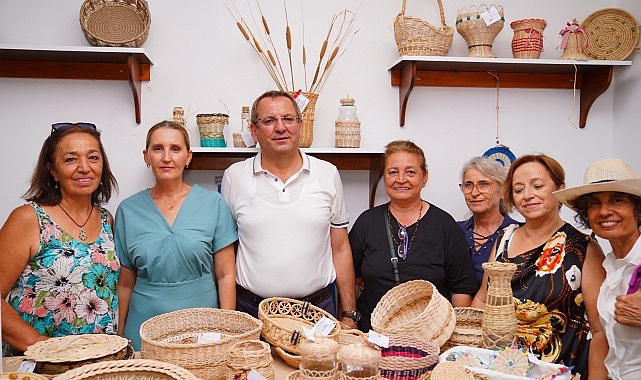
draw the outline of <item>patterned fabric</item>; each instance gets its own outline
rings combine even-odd
[[[590,238],[567,223],[550,237],[545,244],[509,259],[505,250],[498,255],[497,261],[517,263],[517,269],[512,279],[512,289],[515,300],[519,342],[528,347],[544,361],[573,366],[573,372],[586,373],[589,343],[589,329],[581,287],[581,272]]]
[[[74,334],[99,333],[115,334],[117,330],[118,303],[117,292],[117,281],[120,268],[120,263],[115,251],[112,231],[107,210],[100,208],[102,223],[101,233],[94,243],[82,243],[65,232],[54,222],[40,205],[30,202],[37,215],[40,227],[40,250],[27,264],[8,296],[8,302],[22,318],[42,335],[56,337]]]

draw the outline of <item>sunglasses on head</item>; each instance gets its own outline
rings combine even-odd
[[[51,134],[58,131],[62,131],[74,126],[83,129],[88,129],[95,130],[99,132],[100,132],[97,128],[95,124],[92,123],[82,122],[73,123],[69,122],[63,122],[61,123],[55,123],[50,127],[52,127]]]

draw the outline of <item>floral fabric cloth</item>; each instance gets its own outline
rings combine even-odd
[[[120,262],[115,252],[113,236],[108,213],[105,209],[100,208],[102,223],[101,233],[96,241],[91,243],[80,242],[65,232],[54,222],[40,205],[30,202],[38,217],[40,228],[40,250],[27,264],[8,296],[8,302],[22,318],[42,335],[56,337],[74,334],[99,333],[115,334],[117,330],[118,303],[117,292],[117,281],[120,269]]]

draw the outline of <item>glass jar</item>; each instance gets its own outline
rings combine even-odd
[[[337,361],[338,343],[331,339],[324,337],[317,337],[313,340],[306,339],[300,343],[301,358],[300,369],[302,374],[311,373],[331,373],[337,370]]]
[[[339,115],[335,123],[335,138],[336,140],[335,145],[337,148],[346,147],[356,148],[360,147],[360,122],[356,114],[355,99],[348,97],[340,99]]]
[[[357,343],[344,346],[340,349],[339,355],[341,362],[341,371],[343,375],[343,378],[372,378],[378,376],[379,367],[379,363],[381,355],[379,350],[365,343]]]

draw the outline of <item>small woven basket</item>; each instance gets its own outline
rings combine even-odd
[[[54,378],[54,380],[124,380],[130,379],[135,380],[197,380],[199,379],[186,369],[170,363],[160,361],[145,359],[133,359],[124,361],[108,361],[86,365],[82,367],[71,370]]]
[[[316,104],[319,94],[315,93],[305,92],[301,92],[309,101],[306,106],[302,111],[301,109],[302,114],[301,131],[300,137],[298,145],[301,148],[307,148],[312,145],[313,137],[313,128],[315,113],[315,108]],[[289,93],[293,96],[295,93]]]
[[[622,9],[616,8],[606,8],[598,10],[587,16],[581,24],[588,36],[588,43],[584,52],[590,57],[594,59],[605,60],[625,60],[635,49],[638,51],[641,46],[637,45],[640,37],[639,24],[632,14]]]
[[[140,328],[141,344],[141,356],[146,359],[163,360],[190,370],[196,376],[204,379],[215,378],[226,378],[226,363],[229,356],[229,349],[237,342],[249,340],[259,340],[262,322],[246,313],[222,309],[206,308],[190,308],[159,315],[144,321]],[[221,340],[212,342],[196,343],[199,336],[203,333],[221,333]]]
[[[511,22],[510,26],[514,31],[514,35],[512,41],[512,49],[514,58],[527,59],[538,59],[543,49],[543,31],[547,25],[545,20],[541,19],[522,19]]]
[[[415,336],[433,342],[440,347],[450,338],[455,326],[455,320],[453,308],[449,301],[438,292],[431,282],[420,280],[412,280],[396,286],[388,291],[377,304],[371,316],[371,322],[373,330],[384,335],[398,334]]]
[[[360,126],[361,125],[360,121],[335,121],[335,147],[340,148],[360,148],[361,135]]]
[[[482,4],[482,5],[459,9],[457,12],[456,23],[457,32],[464,38],[468,45],[468,57],[496,58],[492,51],[492,45],[494,40],[504,26],[505,20],[502,6],[492,4],[489,6]],[[480,14],[488,11],[490,8],[494,8],[502,18],[488,26]]]
[[[432,369],[438,363],[439,357],[439,347],[432,342],[419,338],[407,335],[389,335],[389,347],[381,349],[381,358],[379,364],[379,370],[382,377],[395,380],[411,380],[416,379],[422,376]]]
[[[270,347],[267,343],[256,340],[236,342],[229,350],[229,357],[226,365],[227,371],[226,380],[237,380],[239,376],[241,379],[246,378],[249,373],[253,369],[260,373],[266,380],[274,380],[275,376],[272,356]]]
[[[228,121],[229,117],[227,114],[217,113],[212,114],[197,114],[196,121],[199,129],[201,146],[204,147],[227,147],[224,138],[224,128]]]
[[[482,330],[482,322],[484,310],[470,307],[456,307],[454,311],[456,318],[456,322],[454,330],[449,340],[441,347],[441,351],[445,351],[455,346],[462,346],[483,347]]]
[[[146,0],[85,0],[81,6],[79,19],[81,28],[88,42],[94,46],[127,47],[140,47],[147,38],[151,22],[151,16]]]
[[[401,56],[446,56],[452,44],[454,29],[446,25],[443,7],[441,0],[437,0],[440,13],[441,27],[436,27],[425,21],[419,18],[405,15],[407,0],[403,0],[401,12],[396,17],[394,23],[394,30],[396,43]]]

